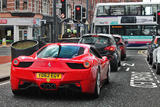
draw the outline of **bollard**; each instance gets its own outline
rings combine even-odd
[[[6,38],[3,38],[2,41],[2,47],[6,47]]]

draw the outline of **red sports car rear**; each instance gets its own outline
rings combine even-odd
[[[12,92],[16,95],[20,94],[25,89],[31,86],[37,86],[42,90],[57,90],[60,88],[69,87],[80,91],[84,93],[90,93],[94,95],[96,97],[98,97],[100,93],[100,89],[104,81],[109,82],[109,78],[110,66],[109,61],[106,56],[102,58],[98,52],[92,47],[88,45],[82,44],[60,43],[56,43],[54,44],[49,44],[45,46],[41,49],[36,52],[31,56],[21,56],[17,58],[14,59],[11,66],[11,80],[10,78],[11,84]]]

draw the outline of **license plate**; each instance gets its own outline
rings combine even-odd
[[[38,78],[42,78],[55,79],[61,79],[62,78],[62,74],[58,73],[36,73],[36,77]]]

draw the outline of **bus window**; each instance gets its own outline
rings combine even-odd
[[[142,34],[145,35],[154,35],[152,34],[156,33],[156,31],[155,26],[142,26]]]
[[[158,6],[156,7],[158,7],[157,11],[160,11],[160,4],[158,4]]]
[[[141,6],[139,5],[135,6],[137,5],[129,5],[131,6],[126,6],[126,15],[141,15]]]
[[[124,35],[124,26],[111,26],[111,32],[110,30],[111,34],[115,34]]]
[[[108,34],[109,33],[108,29],[110,28],[107,26],[96,26],[96,33],[101,33]]]
[[[125,11],[125,10],[124,6],[110,6],[110,15],[124,15]]]
[[[157,13],[157,5],[144,5],[142,9],[142,15],[153,15]]]
[[[126,35],[132,35],[130,36],[135,35],[141,35],[141,26],[125,26],[126,31]]]
[[[107,16],[109,15],[109,6],[99,6],[97,9],[97,15],[98,17]]]

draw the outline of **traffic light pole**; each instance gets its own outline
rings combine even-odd
[[[88,0],[86,0],[86,20],[88,23],[88,6],[89,8],[88,4]],[[88,33],[88,25],[85,25],[86,29],[86,32],[84,33]]]
[[[88,22],[88,0],[86,0],[86,19]]]
[[[56,18],[57,20],[56,15],[56,0],[53,0],[53,20],[54,18],[53,23],[53,35],[51,37],[51,42],[56,42],[57,40],[58,39],[56,33],[57,35],[56,30],[56,26],[57,22]]]

